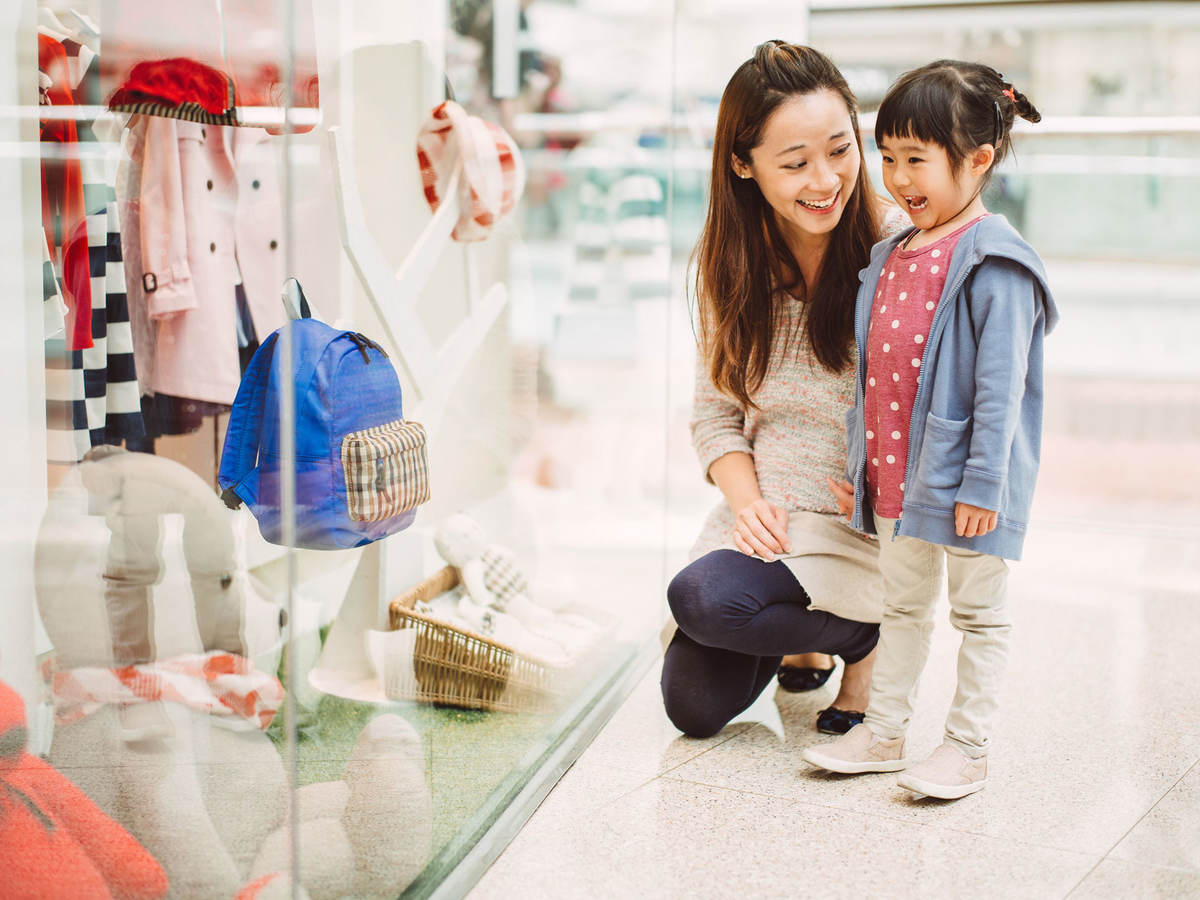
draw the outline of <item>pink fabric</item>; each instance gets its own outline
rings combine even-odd
[[[948,265],[957,243],[966,230],[978,222],[978,218],[931,244],[912,251],[897,247],[886,262],[874,297],[867,343],[867,382],[864,399],[868,462],[865,479],[875,514],[891,519],[901,518],[911,414],[919,382],[925,343],[945,282]]]
[[[105,705],[116,703],[124,704],[147,701],[170,701],[221,716],[245,719],[261,729],[268,728],[282,702],[284,694],[282,684],[273,676],[255,669],[252,662],[242,656],[222,651],[213,651],[206,654],[189,654],[145,664],[114,668],[84,667],[61,670],[49,668],[57,724],[67,724],[83,718]]]
[[[460,241],[482,240],[487,237],[498,220],[514,208],[523,190],[525,178],[523,161],[514,140],[497,125],[470,115],[454,101],[446,101],[436,107],[419,132],[417,153],[426,199],[431,209],[436,211],[443,200],[456,164],[462,159],[463,176],[460,181],[457,200],[461,213],[451,237]]]
[[[283,324],[284,312],[279,296],[284,279],[281,202],[276,164],[265,130],[208,125],[155,116],[137,116],[131,124],[131,165],[140,172],[135,221],[140,225],[141,271],[127,273],[131,307],[140,305],[154,326],[154,358],[148,361],[147,386],[155,392],[231,405],[241,379],[236,336],[236,284],[239,270],[259,340]]]

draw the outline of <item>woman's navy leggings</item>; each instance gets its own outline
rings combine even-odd
[[[878,626],[844,619],[827,612],[809,609],[809,598],[785,563],[778,561],[768,563],[734,550],[722,549],[708,553],[679,572],[668,587],[668,602],[679,627],[665,654],[661,685],[667,716],[684,734],[703,738],[718,733],[735,715],[748,708],[772,679],[784,655],[808,652],[834,653],[850,664],[867,657],[878,641]]]

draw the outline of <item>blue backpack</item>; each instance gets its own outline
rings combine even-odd
[[[293,380],[295,400],[295,547],[310,549],[341,549],[363,545],[404,529],[414,521],[417,505],[430,499],[425,432],[420,424],[403,420],[400,384],[383,348],[359,333],[335,329],[317,319],[303,318],[291,322],[293,372],[285,372],[275,351],[280,331],[273,332],[257,350],[242,378],[227,428],[218,479],[226,505],[236,509],[244,501],[257,519],[262,536],[271,543],[283,544],[280,487],[280,386],[284,377]]]

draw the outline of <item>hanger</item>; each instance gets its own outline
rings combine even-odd
[[[83,13],[73,8],[68,10],[68,15],[73,18],[78,27],[76,28],[82,35],[93,37],[99,37],[100,33],[99,26],[89,17]]]
[[[72,31],[62,23],[51,9],[41,6],[38,10],[38,18],[39,28],[46,34],[60,41],[72,38]]]
[[[295,277],[288,277],[284,284],[281,293],[281,299],[287,319],[296,320],[307,318],[314,318],[323,321],[307,299],[299,282]]]

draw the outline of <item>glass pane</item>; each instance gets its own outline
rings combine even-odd
[[[19,486],[3,492],[15,530],[4,545],[19,589],[5,592],[0,672],[5,709],[4,754],[21,758],[11,783],[25,800],[11,808],[35,837],[2,847],[18,894],[231,896],[260,877],[286,886],[292,866],[291,739],[283,715],[292,584],[270,577],[271,566],[286,568],[287,549],[263,539],[251,511],[220,488],[238,481],[220,473],[229,417],[255,352],[287,320],[279,295],[292,255],[285,228],[284,102],[294,94],[305,130],[313,129],[318,102],[313,14],[297,11],[294,38],[285,33],[283,11],[257,4],[85,0],[79,3],[19,4],[3,13],[20,52],[3,66],[7,229],[5,266],[21,320],[5,362],[15,392],[3,421],[20,445]],[[93,852],[97,839],[114,855],[102,859]]]

